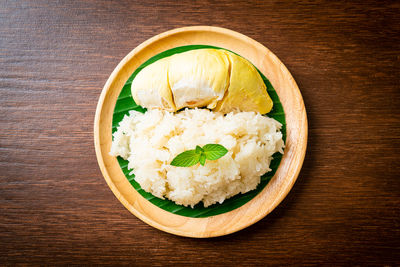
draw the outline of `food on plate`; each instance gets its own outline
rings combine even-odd
[[[257,112],[244,112],[234,111],[226,114],[205,109],[188,109],[175,113],[160,109],[150,109],[144,114],[133,110],[123,118],[114,134],[110,155],[119,156],[129,161],[128,167],[135,175],[135,181],[146,191],[160,198],[167,198],[181,205],[192,207],[201,201],[206,208],[215,203],[221,203],[226,199],[240,193],[245,193],[256,188],[260,181],[260,176],[271,170],[269,166],[272,159],[272,155],[277,152],[283,153],[284,142],[283,142],[280,123]],[[227,149],[227,153],[215,160],[207,160],[204,165],[198,163],[188,167],[171,166],[171,161],[178,155],[185,151],[194,150],[198,146],[204,149],[207,144],[218,144]]]
[[[270,171],[269,166],[275,152],[283,153],[284,143],[281,131],[282,123],[262,115],[267,113],[272,109],[273,103],[267,92],[263,79],[255,67],[247,60],[229,51],[214,49],[199,49],[176,54],[158,60],[142,69],[132,81],[131,90],[132,96],[136,103],[148,109],[144,114],[133,110],[122,119],[114,133],[110,155],[119,156],[128,161],[128,167],[143,190],[163,199],[167,198],[181,205],[194,207],[198,203],[203,202],[204,207],[219,203],[237,194],[254,190],[260,182],[262,175]],[[198,109],[202,107],[209,109]]]
[[[199,49],[176,54],[159,60],[141,70],[132,82],[131,88],[132,96],[137,104],[147,108],[157,108],[170,111],[175,111],[184,108],[205,107],[226,113],[236,110],[258,112],[262,114],[268,113],[272,108],[273,103],[267,92],[266,87],[260,75],[254,66],[247,60],[235,54],[225,50],[211,49]]]

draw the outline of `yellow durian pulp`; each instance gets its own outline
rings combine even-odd
[[[252,111],[264,114],[268,113],[272,108],[273,102],[269,96],[262,78],[255,67],[247,60],[228,51],[222,51],[227,54],[229,58],[231,66],[230,80],[230,84],[225,97],[219,102],[214,110],[227,113],[234,109],[238,109],[242,111]]]
[[[164,109],[172,112],[176,110],[168,80],[168,72],[169,62],[170,58],[168,57],[159,60],[146,67],[140,71],[132,82],[131,89],[132,96],[137,104],[147,108],[155,108]]]
[[[169,68],[169,82],[176,107],[178,110],[184,107],[199,107],[206,106],[211,109],[215,107],[218,101],[222,99],[229,83],[229,61],[226,55],[214,49],[202,49],[198,50],[193,50],[171,56]]]
[[[259,73],[249,61],[228,51],[212,49],[198,49],[176,54],[157,61],[141,70],[132,82],[132,95],[136,103],[147,108],[156,108],[175,111],[185,107],[206,107],[218,111],[226,113],[236,109],[243,111],[254,111],[263,114],[268,113],[272,108],[273,103],[267,92],[266,87]]]

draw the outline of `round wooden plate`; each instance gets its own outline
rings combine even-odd
[[[205,26],[196,26],[175,29],[158,35],[144,42],[129,53],[117,66],[107,81],[102,91],[97,107],[94,125],[94,134],[96,154],[100,168],[107,183],[115,195],[125,207],[137,217],[155,228],[177,235],[200,238],[221,236],[235,232],[257,222],[273,210],[285,197],[292,187],[300,171],[304,159],[307,142],[307,117],[302,97],[297,85],[290,73],[280,60],[263,45],[244,35],[224,28]],[[211,45],[226,48],[246,58],[256,66],[270,81],[277,93],[284,108],[287,127],[287,135],[285,152],[276,174],[262,191],[248,203],[232,211],[207,218],[192,218],[173,214],[157,207],[142,197],[132,186],[126,178],[121,169],[116,158],[109,155],[112,139],[111,132],[113,112],[117,98],[126,81],[136,68],[151,57],[161,52],[174,47],[193,44]]]

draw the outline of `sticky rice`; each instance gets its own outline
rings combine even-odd
[[[167,198],[178,204],[192,207],[201,201],[205,207],[221,202],[237,194],[254,190],[260,182],[260,176],[272,170],[268,168],[275,152],[283,153],[284,143],[282,139],[281,124],[277,121],[254,112],[231,112],[225,115],[218,112],[213,112],[206,109],[187,109],[177,113],[154,109],[143,114],[134,110],[123,118],[114,134],[110,154],[114,156],[120,156],[129,162],[128,167],[135,175],[135,179],[144,190],[162,199]],[[179,154],[184,151],[194,149],[196,145],[203,146],[210,143],[222,145],[229,150],[226,155],[216,161],[207,161],[203,167],[199,164],[189,167],[176,167],[169,164]]]

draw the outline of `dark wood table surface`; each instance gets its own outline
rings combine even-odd
[[[120,264],[143,265],[207,264],[236,266],[301,264],[398,266],[400,262],[400,98],[399,73],[400,29],[400,5],[398,1],[321,1],[287,2],[181,1],[0,1],[0,264]],[[190,239],[167,234],[149,226],[132,215],[116,198],[106,184],[98,167],[93,144],[93,121],[98,98],[108,77],[122,58],[143,41],[166,30],[189,25],[214,25],[236,30],[264,44],[284,62],[295,78],[303,95],[309,119],[309,142],[303,168],[290,194],[272,213],[254,225],[231,235],[210,239]]]

